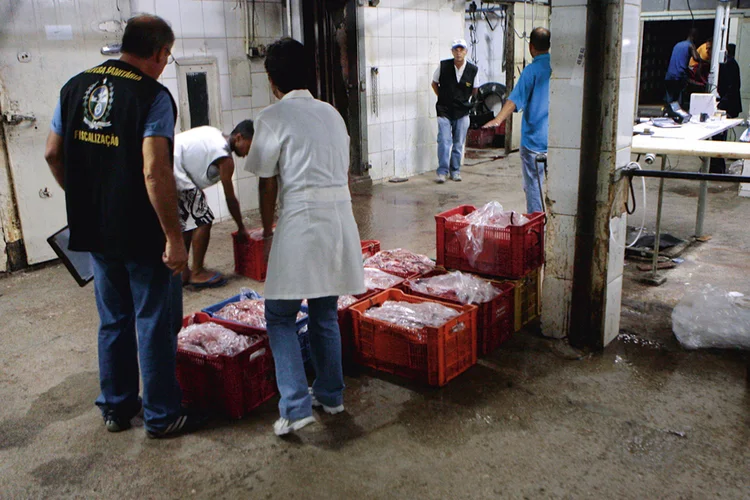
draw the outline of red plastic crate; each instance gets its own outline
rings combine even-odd
[[[355,343],[357,351],[357,361],[362,365],[407,378],[421,381],[434,386],[443,386],[475,364],[477,360],[476,335],[477,307],[470,305],[459,305],[412,296],[399,290],[389,289],[350,307],[353,318]],[[438,328],[425,327],[418,331],[404,328],[388,323],[365,317],[363,313],[371,307],[381,305],[387,300],[404,301],[412,303],[437,302],[458,311],[460,315]]]
[[[235,273],[262,282],[266,280],[267,264],[264,259],[263,240],[255,240],[251,238],[241,241],[238,237],[238,232],[232,232],[235,266]]]
[[[483,248],[474,265],[471,265],[455,233],[471,224],[466,222],[448,221],[450,217],[459,214],[464,216],[476,211],[475,206],[463,205],[435,216],[436,224],[437,264],[446,268],[499,277],[515,279],[524,277],[529,271],[539,268],[544,262],[544,233],[545,215],[542,211],[526,215],[530,222],[520,226],[508,226],[502,229],[489,227],[485,227]]]
[[[362,240],[361,243],[363,261],[381,251],[380,241],[376,240]]]
[[[355,358],[355,345],[351,307],[359,302],[376,294],[379,291],[369,291],[363,294],[355,296],[359,300],[345,309],[338,310],[338,322],[340,331],[342,352],[342,362],[345,367],[349,367],[354,364]]]
[[[260,341],[244,351],[234,356],[214,355],[206,355],[184,350],[178,348],[176,373],[183,395],[182,404],[189,408],[193,408],[206,412],[222,414],[230,418],[238,419],[273,397],[277,392],[273,359],[267,336],[262,335]],[[215,322],[207,313],[197,313],[183,320],[183,327],[191,322],[196,323]],[[255,354],[265,348],[264,354]]]
[[[467,147],[474,148],[497,148],[504,147],[505,121],[498,126],[486,128],[470,129],[467,134]]]
[[[515,285],[511,282],[503,283],[487,279],[500,294],[490,301],[477,305],[477,342],[478,356],[483,356],[492,352],[511,337],[514,332],[515,311],[514,306],[514,291]],[[412,281],[445,274],[449,271],[436,270],[421,277],[405,281],[405,292],[411,295],[428,298],[434,300],[461,304],[459,301],[437,296],[417,292],[411,286]]]

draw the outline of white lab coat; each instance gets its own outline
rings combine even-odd
[[[327,103],[314,99],[308,90],[295,90],[285,95],[279,102],[264,109],[255,120],[255,133],[245,168],[263,179],[279,175],[280,212],[270,256],[264,295],[269,299],[305,299],[365,293],[360,238],[352,210],[348,180],[349,158],[349,139],[344,121],[336,109]]]

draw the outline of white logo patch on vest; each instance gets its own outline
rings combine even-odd
[[[100,130],[111,126],[111,122],[107,121],[109,117],[114,99],[114,85],[105,78],[100,82],[96,82],[89,87],[86,91],[83,99],[84,117],[83,121],[91,130]]]

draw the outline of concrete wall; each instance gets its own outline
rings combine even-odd
[[[262,59],[251,60],[252,96],[233,97],[231,79],[237,77],[230,74],[230,61],[237,59],[245,59],[242,14],[237,2],[209,0],[133,0],[133,12],[154,13],[169,21],[177,37],[172,54],[178,59],[183,58],[215,58],[218,66],[221,109],[221,128],[228,134],[236,124],[245,119],[253,119],[265,107],[275,100],[271,93]],[[283,6],[281,0],[256,0],[255,30],[258,42],[266,45],[283,36]],[[257,179],[244,170],[244,160],[239,160],[234,181],[236,192],[243,210],[258,208]],[[225,203],[222,187],[217,185],[206,190],[210,206],[218,220],[226,220],[231,218]],[[172,64],[165,69],[161,79],[179,102],[179,94],[176,65]]]
[[[552,76],[550,87],[549,175],[547,185],[548,219],[546,249],[547,260],[543,293],[542,328],[545,335],[562,338],[569,334],[575,256],[581,150],[581,135],[592,131],[582,130],[583,84],[585,61],[587,7],[586,0],[571,0],[559,7],[553,4],[551,28],[553,44],[551,52]],[[611,183],[614,169],[625,165],[630,159],[630,148],[635,102],[638,50],[640,35],[640,0],[621,0],[609,6],[607,15],[610,25],[607,47],[621,54],[607,58],[614,66],[605,68],[606,82],[601,93],[606,111],[602,132],[601,162],[598,172],[596,207],[590,207],[603,217],[597,216],[597,247],[604,250],[596,253],[593,261],[595,288],[604,291],[600,345],[605,345],[617,335],[619,327],[626,219],[616,208],[616,187]]]
[[[451,58],[450,45],[452,40],[464,36],[464,3],[442,0],[381,0],[379,7],[365,7],[364,15],[367,86],[367,123],[369,151],[370,175],[375,180],[409,176],[434,170],[437,166],[436,140],[437,136],[436,98],[431,88],[432,76],[441,59]],[[373,82],[372,67],[378,68],[377,82]]]

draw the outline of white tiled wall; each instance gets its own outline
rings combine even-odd
[[[275,100],[269,86],[262,60],[252,61],[252,97],[232,97],[229,60],[245,58],[243,33],[242,12],[235,1],[205,0],[133,0],[133,13],[153,13],[167,20],[171,25],[177,38],[172,52],[176,58],[201,57],[211,57],[217,60],[222,121],[221,128],[227,134],[242,120],[255,117],[259,111]],[[256,37],[260,43],[267,45],[282,36],[282,0],[256,0]],[[236,165],[234,185],[243,211],[258,208],[257,179],[244,170],[244,160],[235,157]],[[230,219],[221,186],[217,185],[206,190],[210,206],[218,220]],[[178,101],[178,89],[176,67],[173,63],[165,69],[161,80]]]
[[[369,160],[372,166],[370,174],[374,180],[386,179],[396,176],[407,176],[434,170],[437,165],[436,151],[437,121],[435,109],[436,98],[430,86],[433,74],[441,59],[451,58],[450,44],[453,39],[465,36],[463,6],[454,9],[454,3],[441,0],[382,0],[378,7],[365,7],[364,16],[366,62],[367,66],[368,128]],[[373,107],[374,91],[371,68],[378,67],[377,115]]]

